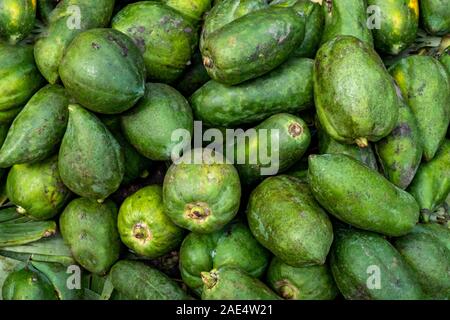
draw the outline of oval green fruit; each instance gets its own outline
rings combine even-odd
[[[199,23],[203,16],[211,7],[212,0],[162,0],[166,5],[174,9],[189,19],[194,23]]]
[[[101,204],[94,200],[79,198],[70,202],[64,210],[59,219],[59,224],[62,236],[65,242],[69,246],[75,260],[84,268],[92,273],[101,274],[105,274],[119,257],[119,253],[121,244],[117,227],[117,209],[114,203],[109,200]]]
[[[129,142],[143,155],[153,160],[171,160],[172,152],[176,146],[182,149],[190,145],[190,139],[183,141],[181,146],[180,142],[172,137],[175,131],[191,136],[193,131],[193,117],[191,108],[185,98],[176,90],[166,84],[148,83],[146,86],[146,92],[144,96],[134,108],[122,115],[121,120],[122,129]]]
[[[155,185],[145,187],[139,190],[125,199],[120,208],[118,218],[118,228],[121,239],[124,244],[139,255],[149,258],[157,258],[179,247],[184,235],[184,231],[173,223],[164,212],[162,200],[162,187]]]
[[[0,124],[3,125],[10,125],[11,123],[20,112],[22,109],[22,107],[18,107],[16,108],[15,108],[3,111],[0,111]]]
[[[124,157],[122,149],[112,134],[98,118],[78,105],[69,105],[69,118],[67,130],[63,138],[59,152],[59,169],[61,177],[65,185],[74,192],[81,196],[92,199],[103,200],[118,189],[124,175]]]
[[[64,185],[62,180],[58,171],[58,159],[56,155],[44,161],[31,164],[18,164],[13,166],[9,172],[6,185],[6,192],[11,202],[20,207],[20,212],[39,220],[46,220],[58,214],[67,202],[71,194],[68,188]]]
[[[145,68],[143,59],[139,50],[130,38],[117,30],[109,29],[93,29],[79,34],[71,43],[67,49],[59,68],[60,77],[69,94],[75,98],[81,105],[95,112],[109,114],[117,114],[129,109],[144,95],[145,85]]]
[[[0,37],[4,38],[11,43],[16,43],[22,40],[31,32],[34,27],[36,18],[36,0],[2,0],[0,3]]]
[[[333,232],[330,220],[314,199],[307,184],[293,177],[281,175],[268,178],[255,188],[251,194],[247,208],[247,216],[250,229],[256,239],[276,256],[289,265],[298,267],[312,265],[320,265],[324,263],[333,239]]]
[[[338,36],[321,47],[316,55],[314,74],[314,97],[318,118],[323,129],[335,140],[349,144],[356,143],[361,147],[367,147],[367,141],[377,141],[389,134],[394,127],[398,117],[398,106],[399,102],[393,82],[376,52],[369,46],[353,36]],[[361,86],[360,83],[370,83],[370,86]]]
[[[420,15],[422,24],[426,31],[431,34],[440,35],[444,35],[450,33],[450,6],[446,0],[420,0]]]

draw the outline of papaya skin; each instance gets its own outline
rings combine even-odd
[[[67,108],[69,101],[64,89],[58,85],[48,85],[37,92],[30,100],[14,120],[9,130],[5,141],[0,150],[0,167],[4,168],[9,167],[14,164],[27,163],[32,163],[44,160],[55,151],[55,146],[59,144],[63,136],[67,126],[68,116],[68,110]]]
[[[22,40],[31,32],[34,27],[36,16],[36,0],[2,0],[0,7],[0,34],[10,43],[14,44]]]
[[[201,21],[203,16],[211,7],[212,0],[162,0],[166,5],[174,9],[190,20],[193,24],[197,24]]]
[[[183,230],[174,224],[164,213],[162,199],[162,187],[155,185],[144,187],[125,199],[120,208],[118,218],[118,228],[122,242],[132,250],[138,254],[150,258],[156,258],[176,249],[180,245],[184,235]]]
[[[124,158],[123,151],[114,137],[102,122],[95,116],[80,106],[71,104],[69,107],[69,118],[67,130],[63,138],[59,152],[59,171],[64,184],[71,190],[79,195],[84,197],[101,201],[117,190],[122,181],[124,174]]]
[[[325,154],[323,155],[313,155],[309,156],[308,180],[313,194],[316,199],[328,212],[344,222],[361,229],[378,232],[390,236],[401,236],[411,231],[419,219],[419,206],[413,197],[408,193],[397,187],[377,172],[362,164],[358,161],[346,155],[340,154]]]
[[[317,113],[321,127],[334,139],[340,142],[349,144],[354,143],[361,147],[366,147],[369,141],[375,142],[389,134],[393,129],[398,118],[398,106],[399,102],[393,82],[379,57],[371,47],[352,36],[338,36],[321,47],[316,56],[314,72],[314,96]],[[360,83],[370,83],[370,86],[361,86]]]
[[[439,224],[433,223],[428,223],[426,224],[420,223],[412,230],[411,234],[416,233],[428,235],[434,238],[435,239],[442,245],[449,250],[450,250],[450,229],[445,226]]]
[[[186,68],[181,77],[177,79],[177,83],[175,86],[176,89],[186,97],[190,96],[197,90],[210,80],[210,78],[203,64],[202,58],[200,52],[195,52],[191,60],[191,65]]]
[[[3,284],[2,291],[3,300],[58,300],[57,296],[51,283],[43,274],[36,270],[32,270],[28,267],[24,267],[23,269],[17,270],[10,273]]]
[[[0,124],[3,125],[10,125],[18,114],[19,114],[22,109],[22,107],[17,107],[19,108],[15,108],[3,111],[0,111]]]
[[[420,13],[422,25],[429,34],[436,35],[444,35],[450,33],[450,9],[447,0],[420,0]]]
[[[438,62],[435,58],[428,56],[413,55],[400,60],[400,61],[392,66],[389,70],[401,90],[403,96],[417,119],[422,141],[424,157],[426,161],[430,161],[445,138],[450,119],[450,79],[444,66]]]
[[[269,177],[254,189],[250,196],[247,208],[247,218],[251,232],[259,242],[276,256],[289,265],[297,267],[324,264],[333,239],[333,232],[330,220],[314,199],[307,184],[302,182],[296,178],[284,175]]]

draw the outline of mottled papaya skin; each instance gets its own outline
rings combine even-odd
[[[374,44],[376,49],[391,55],[396,55],[405,49],[414,42],[418,28],[419,22],[419,0],[368,0],[367,2],[369,6],[378,6],[380,23],[379,28],[372,29]]]
[[[68,116],[68,107],[69,100],[65,93],[64,88],[58,85],[48,85],[37,92],[29,101],[15,119],[9,129],[8,134],[0,150],[0,167],[4,168],[9,167],[14,164],[27,163],[32,163],[43,160],[52,154],[64,135],[67,126]]]
[[[421,21],[422,25],[428,33],[436,35],[444,35],[450,32],[450,7],[447,0],[420,0],[420,13]]]
[[[67,48],[74,38],[83,31],[94,28],[106,27],[110,21],[115,1],[116,0],[98,0],[94,1],[88,0],[63,0],[58,3],[55,9],[51,11],[49,18],[49,25],[45,31],[36,43],[34,49],[34,53],[37,65],[42,74],[50,84],[55,84],[59,78],[58,69]]]
[[[439,205],[444,202],[450,191],[450,140],[446,139],[436,154],[433,160],[421,164],[408,190],[416,199],[421,209],[424,218]]]
[[[450,250],[450,229],[445,226],[433,223],[429,223],[427,224],[419,224],[412,230],[411,234],[414,233],[429,235],[430,236],[437,240],[440,244]]]
[[[220,29],[231,22],[252,12],[263,9],[268,8],[268,1],[264,0],[225,0],[215,4],[206,16],[202,28],[200,39],[200,48],[202,49],[205,41],[209,36],[211,34]]]
[[[173,9],[161,3],[153,1],[142,1],[127,6],[114,17],[112,23],[112,28],[120,31],[131,37],[143,55],[148,79],[154,82],[158,82],[171,83],[179,77],[190,61],[194,48],[197,44],[198,37],[195,31],[195,27],[179,13]]]
[[[204,65],[212,79],[227,85],[235,85],[262,75],[272,70],[284,62],[301,43],[304,37],[305,18],[299,15],[292,8],[283,8],[271,7],[271,8],[254,11],[224,26],[206,38],[201,49]]]
[[[9,42],[14,44],[23,39],[33,30],[36,18],[36,0],[2,0],[0,3],[0,37],[4,38]]]
[[[129,37],[116,30],[110,29],[93,29],[79,34],[68,47],[59,69],[61,79],[69,94],[85,107],[95,112],[109,114],[117,114],[129,109],[144,95],[145,87],[145,69],[144,62],[139,50]]]
[[[268,178],[255,188],[251,194],[247,208],[247,216],[250,229],[257,240],[285,263],[297,267],[313,265],[320,265],[324,263],[333,239],[333,232],[330,220],[314,199],[307,184],[293,177],[282,175]]]
[[[193,118],[192,111],[186,99],[175,89],[165,84],[149,83],[146,86],[146,92],[144,96],[134,108],[122,115],[121,120],[122,129],[129,142],[143,155],[153,160],[169,160],[175,146],[179,145],[179,141],[173,140],[172,135],[175,130],[184,130],[192,136],[193,130]],[[190,140],[186,140],[181,147],[181,149],[190,145]]]
[[[403,257],[405,261],[409,264],[416,274],[416,278],[420,284],[427,297],[431,299],[450,299],[450,251],[436,239],[433,236],[421,233],[413,233],[396,239],[394,245]]]
[[[218,269],[214,269],[209,272],[202,272],[201,274],[204,285],[202,295],[202,300],[278,300],[281,298],[262,282],[256,278],[253,277],[244,271],[236,267],[230,266],[224,266]]]
[[[207,126],[222,126],[229,127],[261,121],[274,114],[284,112],[295,113],[313,106],[313,60],[305,58],[291,58],[276,69],[256,79],[248,81],[236,86],[228,86],[213,80],[209,81],[192,95],[190,100],[196,119],[201,119]]]
[[[390,72],[400,88],[403,96],[417,119],[420,132],[425,160],[429,161],[433,158],[435,153],[444,139],[449,124],[450,114],[450,82],[449,77],[444,66],[438,62],[435,58],[428,56],[424,56],[412,55],[401,60],[390,68]]]
[[[50,21],[51,12],[52,12],[58,3],[59,0],[37,0],[37,12],[40,19],[44,24],[48,24]]]
[[[46,220],[58,214],[67,202],[71,194],[70,190],[64,185],[58,171],[58,159],[56,155],[44,161],[31,164],[18,164],[13,166],[9,172],[6,185],[6,192],[11,202],[20,207],[20,212],[39,220]]]
[[[132,300],[185,300],[190,298],[176,283],[163,273],[149,266],[147,266],[141,262],[126,260],[121,260],[112,267],[110,274],[111,280],[114,287],[120,294]]]
[[[162,0],[166,5],[174,9],[186,17],[195,24],[199,23],[203,16],[211,7],[212,0]]]
[[[2,294],[3,300],[58,300],[57,296],[51,283],[43,274],[26,266],[19,270],[11,272],[6,278],[2,288]]]
[[[380,161],[383,172],[387,179],[402,189],[406,189],[414,177],[421,162],[423,151],[420,133],[417,121],[412,111],[406,103],[402,100],[400,104],[399,113],[399,117],[396,126],[390,134],[375,144],[377,154]]]
[[[393,81],[386,70],[381,60],[377,54],[371,47],[352,36],[338,36],[321,47],[316,56],[314,72],[314,97],[318,118],[323,129],[335,140],[348,144],[356,143],[361,147],[367,146],[367,141],[377,141],[389,134],[393,129],[398,117],[398,99]],[[362,86],[361,83],[370,83],[370,86]]]
[[[419,207],[416,201],[410,194],[395,186],[380,174],[347,155],[339,154],[326,154],[324,155],[310,155],[309,162],[308,180],[313,194],[316,199],[326,210],[337,218],[353,226],[366,230],[373,231],[392,236],[400,236],[408,233],[418,221],[419,215]]]
[[[163,198],[165,211],[175,224],[194,232],[201,233],[211,233],[222,228],[236,216],[240,203],[241,189],[238,171],[231,165],[214,158],[208,149],[195,149],[183,155],[179,162],[172,164],[165,175],[163,187]]]
[[[336,238],[330,253],[330,264],[332,272],[338,288],[345,298],[349,300],[419,300],[423,298],[423,293],[419,284],[413,272],[403,258],[390,243],[381,236],[374,233],[349,229],[345,230],[341,229],[336,232]]]
[[[60,230],[65,243],[69,246],[75,260],[83,267],[90,272],[98,274],[105,274],[119,257],[120,246],[121,244],[117,227],[117,209],[115,205],[112,201],[108,200],[101,204],[94,200],[83,198],[79,198],[70,202],[64,210],[60,217],[59,222]]]
[[[450,78],[450,46],[448,49],[447,47],[441,55],[439,59],[439,60],[445,67],[448,73],[448,74]]]
[[[124,174],[124,159],[123,150],[112,134],[98,118],[80,106],[71,104],[68,108],[69,110],[69,119],[67,129],[62,141],[59,153],[59,169],[61,177],[65,185],[74,192],[83,197],[100,200],[104,199],[117,190],[122,181]]]
[[[337,296],[338,291],[330,270],[327,265],[300,267],[293,267],[286,264],[274,256],[267,272],[267,283],[278,295],[285,299],[292,300],[332,300]]]
[[[179,247],[184,235],[184,231],[173,223],[164,212],[162,200],[162,187],[155,185],[142,188],[135,193],[125,199],[120,208],[118,218],[118,228],[121,239],[125,245],[138,254],[150,258],[156,258],[165,254]]]
[[[325,20],[324,25],[324,29],[321,42],[322,44],[338,36],[346,35],[355,37],[364,42],[369,46],[373,46],[373,40],[371,31],[367,25],[368,15],[366,9],[366,0],[324,0],[322,3],[322,9],[324,13]]]
[[[210,234],[204,234],[190,233],[183,241],[180,251],[180,260],[179,265],[182,277],[184,282],[200,296],[204,285],[201,278],[201,272],[206,272],[227,265],[235,266],[245,271],[253,277],[258,278],[263,275],[269,263],[269,252],[258,243],[251,233],[247,226],[240,222],[236,221],[231,223],[221,230]]]
[[[22,107],[18,107],[16,108],[15,108],[3,111],[0,111],[0,124],[3,125],[9,125],[14,120],[17,115],[22,109]]]
[[[255,132],[248,140],[239,139],[235,143],[235,149],[234,160],[242,182],[247,185],[252,184],[268,176],[268,174],[263,172],[263,168],[271,168],[275,170],[269,175],[274,175],[284,172],[297,162],[303,155],[309,147],[311,139],[311,135],[307,125],[301,118],[287,113],[279,113],[268,118],[254,128]],[[265,144],[267,151],[261,151],[264,147],[260,144]],[[262,159],[261,152],[262,152],[267,159]],[[245,158],[241,157],[245,154]]]
[[[210,78],[203,64],[202,58],[200,53],[196,52],[193,56],[191,60],[191,64],[187,68],[182,75],[177,81],[175,88],[186,97],[190,96],[197,90],[210,80]]]
[[[27,102],[36,91],[44,85],[44,81],[35,64],[33,56],[33,47],[26,45],[15,45],[15,46],[0,42],[0,90],[1,94],[0,99],[0,110],[2,113],[21,107]],[[4,118],[3,114],[0,118]]]

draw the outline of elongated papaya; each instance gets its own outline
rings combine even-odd
[[[309,162],[308,180],[313,194],[316,199],[326,210],[337,218],[356,227],[392,236],[398,236],[406,234],[411,231],[414,226],[418,221],[419,215],[419,206],[413,197],[408,193],[397,187],[377,172],[362,164],[358,161],[346,155],[340,154],[326,154],[324,155],[310,155]]]
[[[23,39],[33,30],[36,18],[36,0],[2,0],[0,7],[0,37],[4,38],[9,42],[14,44]]]
[[[341,229],[336,234],[336,239],[333,245],[330,256],[330,263],[333,276],[340,291],[346,299],[353,300],[418,300],[423,299],[423,293],[419,284],[413,272],[399,253],[390,243],[381,236],[374,233],[354,230],[345,230]]]
[[[250,229],[257,240],[285,263],[296,267],[312,265],[320,265],[324,263],[333,239],[333,233],[331,223],[325,212],[315,201],[307,184],[300,181],[296,178],[284,175],[267,178],[251,192],[247,208],[247,216]]]
[[[417,224],[415,228],[413,229],[411,233],[415,233],[424,234],[431,236],[441,243],[440,244],[447,248],[449,251],[450,249],[450,229],[445,226],[433,223],[430,223],[426,224]]]
[[[446,0],[420,0],[420,15],[422,24],[426,31],[431,34],[444,35],[450,32],[450,6]]]
[[[32,221],[34,222],[18,223],[12,223],[4,222],[0,224],[0,247],[12,246],[12,245],[16,246],[33,242],[45,237],[49,237],[56,232],[56,223],[53,221]]]
[[[197,24],[201,21],[203,16],[211,7],[212,0],[162,0],[166,5],[174,9],[190,20],[193,24]]]
[[[100,200],[104,199],[117,190],[123,178],[124,172],[124,156],[120,146],[114,137],[102,122],[95,116],[78,105],[69,105],[69,117],[68,126],[60,147],[58,164],[61,177],[65,185],[74,192],[84,197]]]
[[[195,116],[209,126],[236,126],[242,124],[257,122],[277,113],[285,112],[294,113],[307,108],[313,105],[313,83],[312,79],[313,69],[313,60],[304,58],[291,58],[276,69],[256,79],[248,81],[236,86],[228,86],[213,80],[208,82],[191,96],[190,100]]]
[[[304,17],[300,16],[291,8],[284,8],[270,7],[270,8],[254,11],[235,20],[208,36],[205,40],[201,50],[205,67],[213,80],[229,85],[235,85],[262,75],[277,67],[287,59],[295,48],[299,46],[304,37],[305,21]]]
[[[425,56],[413,55],[402,59],[397,63],[392,66],[389,70],[400,88],[403,96],[416,117],[420,132],[425,160],[429,161],[434,157],[435,153],[443,141],[450,121],[450,80],[444,66],[431,56]]]
[[[368,141],[377,141],[389,134],[393,129],[398,117],[398,108],[399,103],[393,81],[386,70],[380,58],[371,47],[352,36],[338,36],[321,47],[317,53],[314,72],[314,97],[318,118],[323,129],[335,140],[346,143],[355,143],[362,147],[366,147]],[[370,83],[370,86],[361,86],[360,83]]]
[[[67,108],[69,100],[65,93],[65,89],[58,85],[48,85],[37,92],[29,101],[12,123],[5,140],[0,150],[0,167],[4,168],[16,164],[37,162],[45,159],[51,155],[62,139],[67,126],[68,114]]]
[[[0,223],[6,222],[10,222],[15,220],[18,218],[22,217],[22,215],[18,213],[15,206],[10,206],[12,207],[2,208],[0,211]]]
[[[409,106],[401,99],[399,111],[399,117],[396,126],[390,134],[375,144],[377,154],[379,158],[385,177],[401,189],[406,189],[414,177],[422,159],[423,149],[417,120]]]

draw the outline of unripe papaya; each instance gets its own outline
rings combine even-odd
[[[64,185],[58,170],[58,159],[56,155],[46,160],[32,164],[22,164],[14,165],[9,172],[7,180],[6,189],[8,197],[15,205],[19,206],[19,212],[27,215],[39,220],[46,220],[58,214],[67,202],[71,194],[70,190]]]
[[[195,52],[191,60],[191,63],[177,81],[175,88],[186,97],[190,96],[197,90],[210,80],[210,78],[203,64],[202,58],[200,52]]]
[[[180,251],[180,269],[183,280],[186,284],[198,294],[201,295],[203,284],[201,277],[201,272],[206,272],[227,265],[235,266],[245,271],[253,277],[258,278],[262,276],[269,262],[269,252],[258,243],[249,230],[243,223],[236,221],[231,223],[221,230],[210,234],[204,234],[190,233],[183,241]]]
[[[270,287],[279,295],[284,299],[293,300],[332,300],[337,296],[338,291],[328,265],[324,265],[300,267],[293,267],[283,262],[278,258],[274,256],[267,272],[267,281]]]
[[[211,7],[212,0],[162,0],[166,5],[174,9],[190,20],[194,24],[199,23],[203,16]]]
[[[113,202],[109,200],[101,204],[93,200],[83,198],[79,198],[70,202],[65,209],[60,217],[59,222],[60,229],[64,240],[68,245],[76,261],[87,270],[93,273],[100,274],[105,274],[119,257],[120,246],[121,244],[117,228],[117,208]]]
[[[316,199],[326,210],[337,218],[345,222],[361,229],[373,231],[392,236],[398,236],[406,234],[411,231],[414,226],[418,221],[419,215],[419,206],[413,197],[408,193],[397,187],[377,172],[362,164],[358,161],[346,155],[340,154],[326,154],[324,155],[310,155],[309,162],[308,180],[313,194]]]
[[[449,251],[450,249],[450,229],[445,226],[439,224],[433,223],[428,223],[426,224],[417,224],[415,228],[412,231],[412,233],[416,233],[425,234],[431,236],[441,243],[440,244],[447,248]]]
[[[61,177],[65,185],[74,192],[84,197],[100,200],[104,199],[117,190],[123,178],[124,172],[124,156],[120,146],[114,137],[102,122],[95,116],[78,105],[69,105],[69,118],[67,130],[63,138],[59,152],[59,169]]]
[[[428,33],[438,35],[444,35],[450,32],[450,7],[447,0],[420,0],[420,14],[422,25]]]
[[[450,121],[450,80],[444,66],[431,56],[425,56],[413,55],[402,59],[390,68],[390,72],[400,88],[403,96],[416,117],[420,132],[425,160],[429,161],[434,157],[435,153],[443,141]]]
[[[56,223],[53,221],[32,221],[28,218],[20,217],[0,224],[0,246],[2,250],[7,249],[4,247],[12,247],[16,248],[21,245],[25,245],[29,243],[33,243],[43,238],[48,238],[56,233]],[[8,256],[3,251],[2,255]]]
[[[16,43],[24,39],[34,28],[36,17],[36,0],[2,0],[0,3],[0,37],[4,38],[11,43]]]
[[[367,141],[377,141],[389,134],[394,127],[398,117],[398,108],[399,103],[393,81],[386,70],[381,60],[377,54],[371,47],[352,36],[338,36],[321,47],[316,55],[314,74],[314,95],[318,118],[323,129],[335,140],[349,144],[356,143],[361,147],[367,146]],[[362,86],[361,83],[370,83],[370,86]]]
[[[64,89],[58,85],[48,85],[37,92],[29,101],[12,123],[5,141],[0,150],[0,167],[4,168],[9,167],[14,164],[28,163],[32,163],[43,160],[52,154],[61,141],[67,126],[68,116],[68,110],[67,108],[69,101]]]
[[[296,267],[312,265],[320,265],[324,263],[333,239],[333,233],[331,224],[325,212],[314,199],[307,184],[293,177],[282,175],[268,178],[255,188],[250,196],[247,209],[247,216],[250,229],[257,240],[285,263]]]
[[[162,200],[162,187],[155,185],[144,187],[125,199],[120,208],[118,218],[118,229],[122,242],[132,250],[138,254],[150,258],[156,258],[165,254],[177,248],[180,244],[184,235],[183,229],[176,226],[164,212]]]
[[[0,124],[3,125],[10,125],[17,115],[22,109],[22,107],[19,107],[15,108],[3,111],[0,111]]]

